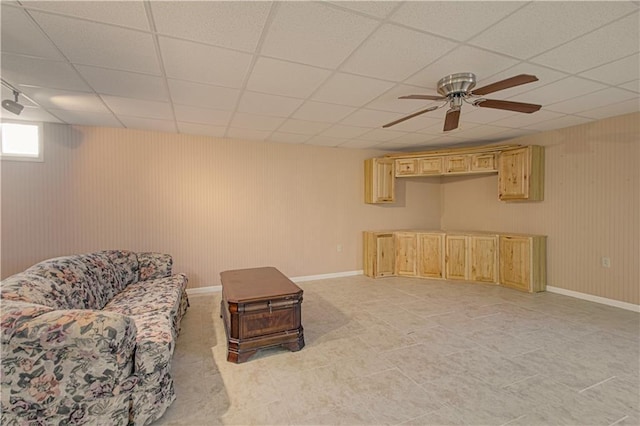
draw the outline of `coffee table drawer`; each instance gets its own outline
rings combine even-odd
[[[297,328],[294,311],[291,306],[290,308],[269,311],[265,311],[246,313],[240,318],[240,338],[249,338],[258,336],[262,336],[270,334]]]

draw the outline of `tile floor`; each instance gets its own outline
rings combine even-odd
[[[306,347],[297,353],[279,349],[263,350],[244,364],[227,363],[225,333],[219,314],[220,294],[192,296],[175,352],[173,366],[177,399],[156,425],[268,424],[273,425],[401,424],[420,425],[640,425],[640,314],[552,293],[526,294],[496,286],[403,278],[370,279],[363,276],[300,283],[304,291],[303,313]]]

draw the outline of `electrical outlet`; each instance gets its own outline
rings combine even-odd
[[[342,244],[338,244],[336,247],[337,252],[342,252],[343,248]]]
[[[601,260],[602,267],[606,268],[610,268],[611,266],[611,259],[607,257],[602,257]]]

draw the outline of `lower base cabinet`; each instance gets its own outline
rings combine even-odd
[[[399,231],[377,232],[365,231],[364,236],[364,274],[371,277],[401,276],[448,279],[497,284],[523,291],[532,292],[546,291],[546,237],[538,235],[446,232],[442,231]]]

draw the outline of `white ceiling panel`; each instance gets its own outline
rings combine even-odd
[[[310,137],[309,135],[303,135],[290,133],[278,132],[274,132],[269,136],[268,140],[275,142],[295,144],[301,144],[306,142]]]
[[[187,123],[208,124],[206,125],[217,127],[223,127],[228,125],[232,115],[232,112],[224,110],[209,109],[197,107],[176,104],[174,107],[177,122]]]
[[[279,132],[292,133],[297,134],[314,135],[318,134],[328,128],[331,124],[321,122],[300,120],[294,119],[289,119],[281,125],[278,129]]]
[[[364,105],[384,92],[394,85],[390,82],[342,73],[335,73],[312,97],[313,100],[359,107]]]
[[[467,46],[461,46],[427,67],[405,81],[408,83],[425,87],[437,88],[437,82],[442,78],[448,75],[456,73],[470,72],[475,74],[478,80],[505,70],[516,65],[519,61],[497,54],[476,48]],[[432,94],[437,95],[435,89]]]
[[[160,101],[168,101],[168,95],[163,78],[156,76],[149,75],[81,65],[75,67],[82,76],[97,93],[102,94]]]
[[[640,79],[636,79],[627,83],[619,85],[619,87],[624,89],[633,91],[637,93],[640,93]]]
[[[156,119],[173,120],[173,115],[170,103],[127,98],[112,96],[102,96],[102,98],[109,108],[118,116],[124,115],[123,116],[147,118]]]
[[[262,54],[269,56],[322,67],[336,67],[346,59],[352,52],[378,25],[377,21],[324,4],[316,2],[281,2],[262,46]]]
[[[455,47],[455,43],[447,40],[394,25],[386,24],[377,30],[349,59],[342,67],[342,71],[395,81],[401,81],[407,78]]]
[[[340,148],[359,149],[373,149],[379,142],[375,142],[357,139],[351,139],[339,145]]]
[[[101,127],[110,127],[119,128],[123,127],[113,114],[88,111],[78,111],[54,109],[53,108],[49,110],[56,116],[67,123],[72,123],[76,125],[94,126]]]
[[[233,111],[236,104],[241,93],[239,89],[234,89],[189,82],[180,80],[168,79],[168,83],[172,101],[178,104],[188,105],[214,109],[223,109]]]
[[[364,109],[360,109],[341,121],[341,124],[359,127],[381,127],[385,124],[403,117],[401,114],[383,111],[377,111]]]
[[[522,74],[535,75],[538,79],[538,81],[517,86],[507,89],[492,93],[489,97],[499,99],[504,99],[539,88],[569,76],[569,74],[529,63],[523,62],[513,67],[498,73],[491,76],[477,76],[478,80],[476,84],[476,88],[480,88],[499,81]]]
[[[177,128],[174,122],[172,121],[157,119],[136,117],[118,116],[119,120],[124,124],[126,128],[132,129],[154,131],[174,133],[177,133]]]
[[[398,99],[399,97],[414,94],[437,94],[434,83],[434,90],[425,89],[420,87],[399,84],[401,85],[397,85],[366,105],[366,109],[370,109],[408,114],[422,107],[425,108],[431,105],[437,105],[443,101],[413,100],[415,99]]]
[[[339,7],[347,8],[351,10],[356,11],[378,18],[384,18],[391,14],[391,12],[399,6],[399,2],[389,1],[370,1],[362,0],[360,1],[335,1],[331,3]]]
[[[603,107],[596,108],[581,112],[579,116],[595,119],[601,119],[614,116],[632,113],[640,111],[640,102],[636,99],[629,100],[613,104]]]
[[[576,77],[569,77],[567,78],[527,92],[517,96],[509,98],[509,100],[538,104],[545,106],[600,90],[606,87],[605,85]]]
[[[305,98],[312,94],[332,73],[327,70],[318,68],[274,59],[261,57],[257,60],[247,84],[247,89],[255,91],[295,97]]]
[[[21,85],[29,85],[62,89],[66,89],[76,91],[90,91],[89,87],[79,76],[70,64],[64,62],[60,62],[14,55],[6,54],[2,54],[2,77],[6,80],[10,81],[14,86]]]
[[[221,126],[209,125],[194,123],[182,122],[178,121],[178,129],[180,133],[186,134],[206,136],[217,137],[224,137],[226,130],[226,126]]]
[[[494,125],[519,129],[528,126],[545,121],[562,117],[564,114],[548,111],[546,109],[542,109],[534,113],[529,114],[525,113],[513,113],[514,115],[507,118],[501,119],[493,122],[492,125]]]
[[[541,122],[524,127],[524,129],[540,130],[545,131],[550,130],[557,129],[559,124],[563,128],[569,127],[585,123],[589,121],[589,120],[583,117],[574,116],[568,115],[564,115],[564,116],[557,118]]]
[[[510,2],[506,1],[492,2],[452,1],[430,1],[426,5],[419,2],[406,2],[391,16],[390,20],[418,29],[438,35],[463,41],[482,31],[525,4],[521,2]]]
[[[305,143],[307,144],[321,146],[335,147],[344,143],[348,140],[347,139],[335,138],[319,135],[320,136],[315,136],[311,138]]]
[[[284,117],[288,117],[302,104],[303,100],[294,98],[265,94],[254,92],[245,91],[240,100],[238,107],[238,111],[242,112],[275,116]]]
[[[635,54],[627,57],[595,68],[580,74],[580,76],[600,81],[604,83],[616,85],[640,78],[640,54]]]
[[[482,124],[491,123],[508,117],[510,118],[519,113],[511,111],[489,108],[475,107],[471,105],[463,105],[461,119],[467,122]]]
[[[26,13],[26,12],[20,9],[6,6],[2,8],[1,19],[1,26],[2,30],[1,45],[3,53],[13,53],[43,58],[60,60],[62,57],[53,44],[45,36],[40,29]]]
[[[497,136],[504,132],[511,130],[510,128],[503,127],[492,125],[479,125],[472,127],[466,127],[460,126],[460,128],[449,132],[447,136],[459,137],[472,138],[481,138]]]
[[[33,16],[64,55],[73,63],[106,67],[159,75],[160,71],[153,40],[151,34],[81,20],[46,14],[38,12],[32,12]]]
[[[623,101],[634,98],[637,98],[636,94],[625,90],[614,88],[607,88],[602,90],[568,100],[546,106],[545,109],[550,111],[568,114],[573,114]]]
[[[247,1],[218,1],[214,2],[184,1],[180,2],[164,1],[155,1],[150,4],[158,33],[188,39],[219,46],[251,52],[256,48],[259,39],[271,6],[271,2]]]
[[[425,134],[417,133],[408,133],[390,141],[390,142],[395,143],[401,144],[418,145],[424,143],[435,138],[435,136]]]
[[[297,119],[310,121],[333,122],[339,121],[347,116],[356,110],[356,108],[340,105],[319,102],[311,101],[306,101],[293,115],[292,117]]]
[[[639,13],[635,13],[615,22],[534,58],[530,61],[565,71],[575,73],[587,70],[627,56],[640,51]],[[590,53],[594,51],[599,51],[598,56]]]
[[[369,131],[369,128],[356,127],[352,126],[347,126],[338,124],[329,128],[321,133],[321,136],[336,138],[354,138],[359,136]]]
[[[633,11],[637,6],[630,2],[596,2],[574,1],[552,2],[531,2],[517,11],[507,19],[497,23],[476,37],[470,40],[469,43],[512,56],[525,59],[537,55],[595,29]]]
[[[412,119],[410,119],[393,126],[395,130],[411,132],[416,132],[431,126],[441,123],[441,119],[433,117],[432,112],[428,112]]]
[[[82,18],[93,21],[117,25],[145,30],[150,30],[143,1],[42,1],[34,1],[30,0],[24,4],[28,9],[37,9],[54,12],[59,14]]]
[[[237,112],[233,117],[231,124],[232,127],[249,129],[253,130],[270,131],[276,130],[284,121],[284,118],[246,113]]]
[[[0,117],[3,119],[21,120],[28,121],[51,122],[54,123],[60,123],[62,122],[50,113],[40,108],[25,106],[20,115],[18,116],[10,112],[0,108]]]
[[[240,128],[232,128],[234,127],[228,129],[227,133],[228,137],[239,139],[252,140],[264,140],[268,138],[271,133],[270,131],[256,130],[252,129]]]
[[[384,129],[380,128],[376,128],[368,132],[358,137],[358,139],[369,141],[378,142],[384,142],[395,139],[399,137],[407,134],[409,132],[402,132],[394,130]]]
[[[167,77],[234,88],[238,88],[242,86],[251,61],[251,55],[211,46],[163,37],[159,39]]]
[[[67,90],[51,89],[31,86],[31,87],[20,86],[24,93],[32,99],[38,104],[46,108],[106,113],[109,113],[109,111],[99,97],[95,94],[83,92],[74,92]]]

